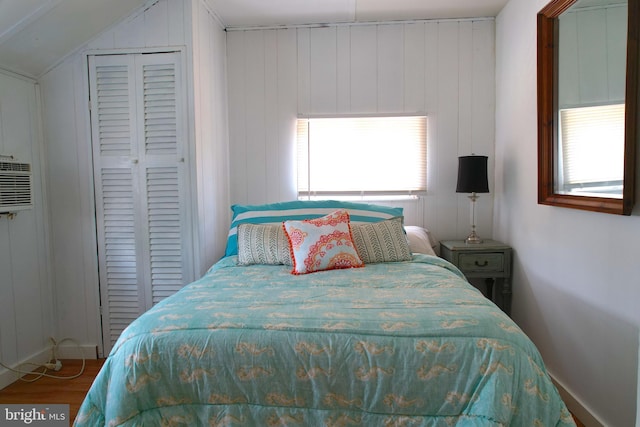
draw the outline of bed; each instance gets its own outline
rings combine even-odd
[[[200,278],[142,315],[121,334],[82,405],[74,425],[143,426],[180,425],[241,426],[448,426],[573,426],[574,422],[549,377],[537,349],[512,320],[470,284],[454,266],[431,253],[398,252],[385,238],[381,248],[353,240],[358,252],[367,253],[357,245],[369,245],[370,253],[362,258],[377,261],[380,254],[389,261],[367,262],[360,268],[334,268],[310,273],[296,272],[296,253],[289,251],[293,266],[276,259],[287,254],[279,247],[284,227],[270,228],[274,235],[248,238],[254,247],[256,239],[270,242],[257,256],[243,254],[244,226],[230,232],[232,250]],[[391,211],[371,224],[390,223],[399,212]],[[365,235],[372,225],[361,223]],[[247,223],[259,221],[253,213]],[[273,257],[265,264],[266,251]]]

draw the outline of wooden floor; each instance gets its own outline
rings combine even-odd
[[[80,406],[96,375],[104,363],[104,359],[99,360],[87,360],[83,375],[75,379],[67,380],[48,378],[44,377],[32,383],[17,381],[0,391],[0,403],[45,404],[70,404],[70,417],[71,423],[75,418]],[[62,369],[58,372],[48,371],[51,375],[66,376],[72,376],[80,372],[82,365],[82,360],[62,360]]]
[[[74,420],[81,404],[96,375],[104,363],[104,359],[99,360],[87,360],[83,375],[75,379],[69,380],[63,380],[48,378],[42,378],[33,383],[18,381],[0,391],[0,403],[50,404],[70,404],[70,421]],[[62,360],[63,366],[61,370],[54,374],[62,376],[70,376],[79,372],[83,362],[79,360]],[[576,423],[578,427],[585,427],[577,418]]]

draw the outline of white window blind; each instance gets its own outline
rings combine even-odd
[[[427,121],[425,116],[387,116],[383,117],[342,117],[297,119],[297,137],[298,193],[299,197],[415,195],[426,191],[426,147]]]
[[[559,170],[560,177],[558,181],[563,188],[558,189],[562,192],[570,192],[621,193],[621,185],[623,177],[625,104],[613,104],[600,106],[569,108],[560,111],[560,158],[563,164]]]

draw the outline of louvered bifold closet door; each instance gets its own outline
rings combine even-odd
[[[102,55],[89,57],[92,134],[101,302],[104,353],[108,352],[124,328],[142,313],[192,280],[190,225],[188,212],[189,192],[186,176],[184,149],[184,96],[179,53]]]
[[[148,308],[177,291],[192,279],[188,266],[190,243],[185,237],[190,229],[186,206],[188,190],[185,180],[186,176],[184,152],[184,120],[178,120],[185,115],[181,110],[184,103],[179,102],[179,95],[184,93],[177,52],[164,54],[143,55],[136,57],[139,71],[137,75],[138,105],[138,116],[143,118],[143,126],[138,127],[139,139],[144,142],[140,147],[141,156],[144,160],[144,175],[140,175],[145,225],[145,237],[144,256],[148,263],[145,273],[148,286],[145,296]]]

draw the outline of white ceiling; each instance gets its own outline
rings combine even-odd
[[[142,6],[152,4],[157,0],[0,0],[0,68],[35,77],[39,76],[65,56]],[[269,27],[291,25],[409,20],[481,17],[496,16],[508,0],[205,0],[226,28]]]
[[[408,20],[479,17],[495,17],[508,0],[206,0],[227,27],[243,27],[360,22]]]
[[[88,41],[144,4],[146,0],[0,0],[0,68],[36,77],[45,72],[62,58]]]

